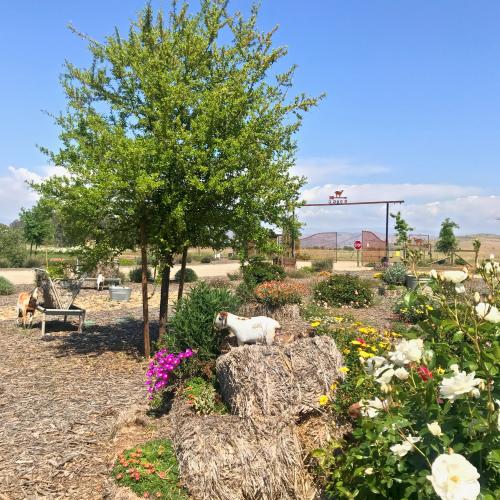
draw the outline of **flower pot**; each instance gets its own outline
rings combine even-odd
[[[418,278],[416,276],[410,275],[406,275],[406,283],[405,281],[406,287],[410,290],[414,290],[417,286],[418,282]]]
[[[133,289],[129,287],[115,286],[111,286],[110,285],[109,290],[110,299],[116,301],[128,301],[130,298],[132,290]]]

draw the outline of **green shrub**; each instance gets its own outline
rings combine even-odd
[[[271,281],[282,280],[286,277],[286,273],[283,267],[266,262],[261,257],[256,257],[251,259],[247,265],[242,266],[243,278],[246,283],[252,286],[254,286],[267,281]]]
[[[373,299],[373,293],[371,289],[371,284],[367,281],[361,279],[357,276],[345,274],[345,275],[336,274],[331,276],[327,279],[318,283],[314,289],[314,296],[315,300],[326,303],[331,306],[338,307],[342,305],[351,305],[354,307],[363,307],[371,304]]]
[[[142,281],[142,269],[141,267],[137,267],[129,271],[129,277],[131,282],[136,283],[141,283]],[[148,281],[152,281],[152,276],[151,271],[148,267],[147,275]]]
[[[395,263],[384,270],[382,277],[383,281],[388,284],[399,285],[404,285],[406,281],[407,270],[403,263]]]
[[[213,259],[212,258],[212,257],[208,255],[204,255],[200,260],[201,263],[211,263]]]
[[[240,279],[241,278],[241,274],[238,270],[238,272],[232,273],[227,273],[227,276],[230,281],[236,281]]]
[[[0,268],[9,268],[10,266],[10,264],[8,260],[4,258],[0,258]]]
[[[309,254],[300,252],[296,254],[296,258],[297,260],[301,260],[306,261],[311,260],[311,255]]]
[[[122,266],[132,266],[136,264],[138,264],[137,263],[136,259],[130,258],[126,258],[120,257],[119,260],[119,265]]]
[[[170,352],[178,352],[190,348],[197,351],[197,358],[203,360],[211,359],[217,356],[220,352],[219,346],[222,335],[212,327],[216,312],[225,311],[236,313],[241,303],[238,297],[227,287],[213,287],[201,280],[193,287],[188,295],[175,305],[175,312],[171,320],[168,334],[161,340],[161,344],[168,348]]]
[[[288,277],[291,278],[299,279],[309,277],[313,271],[311,266],[307,266],[299,269],[290,270],[286,272]]]
[[[44,264],[44,258],[30,257],[24,260],[23,267],[28,268],[39,268],[43,266]]]
[[[316,260],[312,261],[312,269],[314,272],[327,271],[332,271],[333,267],[333,260],[331,259],[326,259],[322,260]]]
[[[119,455],[112,472],[113,476],[119,485],[128,487],[140,497],[161,498],[172,500],[183,500],[189,498],[180,485],[178,462],[172,444],[169,440],[158,440],[145,443],[139,447],[127,450]]]
[[[194,270],[190,268],[186,268],[185,271],[184,282],[187,283],[194,282],[198,280],[198,276]],[[175,275],[175,281],[179,283],[181,275],[181,270],[179,270]]]
[[[22,267],[24,261],[26,257],[26,248],[22,233],[19,229],[0,225],[0,243],[1,255],[3,259],[7,260],[9,267]]]
[[[212,383],[200,377],[194,377],[186,382],[183,392],[183,394],[193,408],[196,413],[201,415],[218,414],[228,413],[226,408]]]
[[[1,276],[0,277],[0,295],[10,295],[14,293],[15,291],[14,285],[7,279]]]

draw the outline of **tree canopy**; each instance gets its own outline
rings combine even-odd
[[[297,204],[303,179],[289,174],[295,159],[296,145],[293,136],[300,126],[303,113],[316,104],[318,100],[304,95],[290,96],[295,66],[280,74],[274,71],[275,64],[286,55],[286,48],[273,48],[273,31],[264,34],[257,29],[257,8],[253,7],[248,18],[228,11],[228,2],[223,0],[202,0],[198,11],[191,13],[187,3],[173,2],[167,19],[148,4],[124,37],[117,30],[102,43],[78,33],[87,43],[94,62],[84,69],[67,62],[62,82],[67,98],[67,110],[54,119],[60,128],[61,147],[56,151],[45,151],[54,163],[67,168],[68,176],[48,179],[38,187],[45,198],[51,201],[68,236],[81,245],[82,256],[91,263],[139,244],[143,255],[143,266],[147,266],[146,247],[152,248],[167,269],[172,263],[172,256],[188,244],[222,246],[231,235],[234,245],[241,245],[250,240],[258,243],[266,240],[266,225],[283,223]],[[147,282],[143,288],[145,324],[147,317]]]
[[[454,229],[458,229],[460,226],[449,218],[446,218],[442,223],[438,239],[436,243],[436,249],[439,251],[449,255],[456,251],[458,247],[458,241],[454,233]]]

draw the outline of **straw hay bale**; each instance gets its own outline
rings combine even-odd
[[[223,399],[230,407],[232,413],[243,417],[264,416],[273,416],[293,419],[319,411],[319,397],[329,392],[330,385],[337,380],[342,379],[343,375],[339,370],[342,365],[342,357],[331,337],[319,336],[317,337],[300,339],[289,344],[268,346],[248,345],[232,349],[229,353],[219,357],[216,364],[217,375]]]
[[[308,500],[316,498],[316,493],[311,481],[303,466],[301,449],[295,427],[278,420],[260,419],[247,419],[229,415],[215,416],[193,417],[183,420],[175,432],[174,445],[179,464],[182,481],[194,499],[205,500],[246,500],[250,499],[273,500]]]

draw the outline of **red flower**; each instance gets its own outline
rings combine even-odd
[[[365,344],[366,346],[366,341],[364,339],[360,338],[359,338],[354,339],[360,343],[360,344],[364,346]]]
[[[433,378],[433,374],[432,373],[426,366],[422,365],[418,368],[418,369],[417,373],[423,381],[427,381]]]

